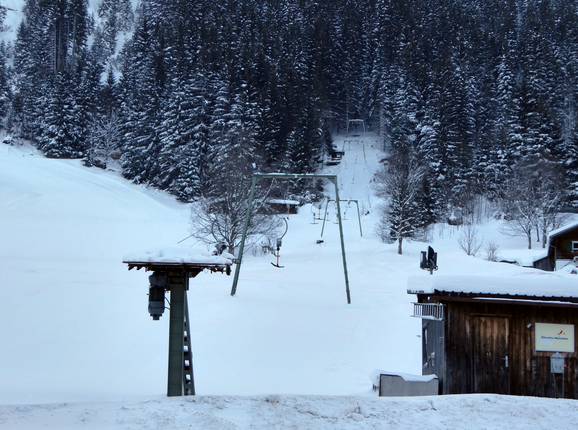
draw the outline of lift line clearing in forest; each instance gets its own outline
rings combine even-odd
[[[358,222],[360,234],[361,237],[363,237],[363,232],[361,223],[361,219],[358,200],[354,199],[341,199],[340,202],[344,202],[348,204],[353,203],[356,205],[357,211]],[[320,237],[323,238],[323,234],[324,234],[327,217],[329,203],[336,201],[333,199],[328,199],[326,202],[325,210],[324,214],[322,228]],[[347,213],[347,209],[346,207],[346,211]]]
[[[252,215],[253,205],[257,183],[263,180],[273,180],[277,179],[282,180],[309,179],[326,179],[333,183],[335,187],[335,197],[340,237],[341,250],[347,299],[347,303],[351,304],[351,299],[345,249],[344,240],[338,184],[337,175],[308,174],[269,173],[265,174],[258,173],[253,174],[248,204],[247,214],[245,218],[242,236],[238,255],[236,261],[236,265],[231,293],[231,297],[236,294],[240,271],[246,239]]]

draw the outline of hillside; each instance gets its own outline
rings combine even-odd
[[[130,272],[120,263],[125,253],[174,244],[189,233],[189,209],[166,195],[131,184],[109,172],[81,167],[78,161],[48,160],[27,149],[1,146],[0,151],[0,260],[3,298],[6,324],[0,325],[0,336],[7,341],[0,369],[0,403],[20,403],[123,398],[127,396],[159,395],[164,392],[168,318],[152,322],[146,312],[147,274]],[[352,305],[346,304],[337,228],[332,208],[323,244],[316,245],[322,225],[312,223],[312,209],[305,205],[297,216],[291,216],[282,251],[282,270],[270,266],[271,256],[248,256],[243,267],[237,297],[229,297],[232,278],[221,275],[202,275],[193,280],[189,296],[198,391],[202,394],[261,394],[276,393],[346,395],[369,393],[371,386],[368,376],[375,367],[413,373],[420,373],[420,321],[410,317],[412,297],[406,295],[407,276],[420,274],[417,257],[426,244],[417,242],[409,243],[404,256],[395,255],[395,247],[377,240],[374,227],[379,204],[369,183],[381,157],[372,137],[349,145],[342,165],[328,169],[339,174],[343,198],[358,198],[365,214],[362,218],[364,237],[360,238],[353,207],[345,208],[346,249],[351,281]],[[438,230],[433,236],[442,274],[492,272],[496,274],[529,270],[465,256],[456,245],[456,232]]]
[[[418,224],[444,222],[450,212],[467,209],[475,198],[502,199],[509,203],[529,189],[543,210],[556,206],[553,212],[578,206],[577,144],[578,31],[577,0],[527,1],[431,0],[407,2],[378,0],[337,0],[326,2],[236,0],[221,2],[202,0],[189,3],[163,0],[7,1],[4,5],[18,10],[7,12],[5,38],[15,40],[13,48],[0,53],[0,114],[13,138],[31,141],[50,158],[84,158],[86,162],[102,166],[121,155],[124,177],[162,189],[187,202],[220,194],[215,189],[226,172],[255,165],[265,171],[313,172],[329,132],[344,131],[350,119],[362,119],[372,130],[380,130],[384,140],[400,158],[395,168],[403,171],[410,160],[427,172],[428,182],[422,185]],[[19,20],[29,23],[15,33]]]
[[[145,279],[128,272],[120,263],[123,254],[137,248],[164,242],[173,243],[186,234],[188,215],[186,208],[164,195],[134,186],[112,174],[82,167],[79,162],[47,160],[30,150],[1,146],[0,151],[0,209],[2,216],[0,227],[0,258],[1,296],[6,309],[0,329],[0,337],[6,341],[2,353],[0,403],[58,401],[97,397],[102,399],[140,391],[158,384],[160,391],[164,375],[158,373],[165,359],[164,326],[147,324]],[[142,362],[134,374],[132,363],[158,350],[164,351]]]
[[[359,198],[364,235],[361,239],[353,207],[345,208],[346,248],[351,281],[352,305],[346,304],[335,213],[331,208],[323,245],[317,245],[321,224],[313,224],[312,207],[304,206],[298,215],[289,217],[289,228],[282,250],[282,270],[270,266],[271,256],[249,255],[244,262],[237,297],[229,297],[232,277],[203,274],[192,280],[189,298],[197,390],[201,396],[192,409],[165,420],[159,416],[183,407],[183,401],[154,400],[142,402],[138,399],[158,399],[165,392],[168,317],[153,323],[146,310],[147,273],[128,272],[121,262],[126,253],[173,244],[189,233],[189,208],[160,192],[128,183],[112,172],[83,168],[78,161],[48,160],[29,148],[0,146],[0,269],[4,310],[0,333],[4,345],[0,363],[0,404],[29,404],[65,402],[67,405],[0,407],[0,428],[35,428],[40,421],[50,428],[75,428],[81,423],[98,428],[133,428],[128,423],[150,423],[150,428],[174,428],[185,423],[209,428],[267,428],[273,417],[295,427],[314,425],[318,428],[338,422],[351,429],[359,420],[406,429],[425,417],[441,429],[463,419],[462,410],[478,411],[491,403],[490,417],[502,416],[505,407],[518,417],[519,426],[539,418],[545,429],[550,421],[563,429],[578,413],[574,402],[556,403],[566,417],[545,418],[549,400],[512,400],[495,396],[452,398],[429,400],[372,401],[370,373],[377,368],[413,373],[421,373],[420,321],[410,317],[412,297],[406,294],[407,276],[430,276],[418,270],[418,256],[426,243],[408,242],[404,256],[397,256],[395,245],[386,245],[376,238],[375,225],[381,202],[374,195],[371,181],[382,157],[373,136],[353,141],[335,140],[347,151],[342,163],[326,170],[339,175],[342,198]],[[439,226],[432,232],[432,243],[439,252],[440,274],[490,273],[498,275],[532,270],[466,256],[456,245],[457,229]],[[499,240],[502,246],[522,247],[522,239],[501,236],[495,222],[480,226],[486,238]],[[296,395],[358,396],[354,398],[285,397]],[[410,410],[396,420],[389,415],[402,408]],[[263,395],[275,393],[274,397],[238,398],[234,395]],[[530,403],[535,414],[519,420]],[[437,422],[434,410],[443,414]],[[211,398],[205,395],[234,396]]]
[[[578,401],[463,393],[493,393],[578,398],[578,356],[574,354],[578,323],[578,221],[578,192],[578,0],[338,0],[309,2],[301,0],[0,0],[0,430],[188,428],[213,429],[485,428],[576,428]],[[191,279],[183,334],[177,290],[154,302],[157,310],[167,309],[159,321],[153,321],[146,306],[165,290],[149,288],[149,272],[129,269],[123,261],[141,264],[143,255],[162,255],[166,264],[177,243],[197,263],[216,246],[235,254],[253,173],[336,174],[344,224],[339,226],[333,184],[301,178],[289,184],[272,181],[265,202],[276,210],[298,199],[298,213],[271,215],[286,229],[279,255],[271,252],[278,233],[261,233],[245,253],[235,296],[230,296],[233,276],[208,272]],[[441,397],[377,399],[375,378],[381,371],[414,375],[437,372]],[[184,362],[186,391],[194,368],[195,397],[166,398],[169,316],[173,317],[171,336],[171,395],[178,393],[181,376],[172,370]],[[420,269],[421,254],[432,246],[439,266],[431,274]],[[259,207],[253,221],[270,215]]]

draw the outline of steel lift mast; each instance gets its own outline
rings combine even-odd
[[[243,257],[245,243],[252,215],[256,188],[259,182],[265,180],[285,180],[308,179],[326,179],[333,183],[335,188],[335,197],[339,227],[341,250],[346,291],[347,303],[351,304],[351,299],[348,274],[344,240],[338,184],[337,175],[309,174],[266,173],[268,174],[257,173],[253,174],[248,202],[248,206],[247,213],[245,218],[242,237],[239,249],[231,292],[231,297],[236,294]]]

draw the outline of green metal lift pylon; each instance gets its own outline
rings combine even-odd
[[[168,396],[195,395],[191,341],[190,324],[188,308],[187,292],[189,281],[187,274],[170,276],[170,314],[169,337],[169,352],[168,369],[167,392]]]
[[[340,238],[342,258],[347,299],[347,303],[350,304],[351,300],[344,240],[338,184],[337,175],[308,174],[267,173],[269,174],[253,174],[247,211],[245,219],[241,241],[239,249],[231,292],[231,297],[236,294],[240,270],[242,262],[246,238],[252,215],[253,205],[257,183],[262,180],[269,179],[291,180],[300,179],[326,179],[332,182],[335,187],[335,197],[339,227]]]
[[[352,202],[355,203],[357,210],[358,224],[359,226],[360,236],[363,237],[363,231],[362,229],[360,213],[358,200],[354,199],[343,199],[339,201],[342,202],[347,202],[348,204]],[[332,199],[328,199],[326,203],[321,233],[320,237],[323,238],[323,234],[324,234],[327,217],[329,203],[335,200]]]

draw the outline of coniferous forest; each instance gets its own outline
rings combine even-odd
[[[184,202],[215,193],[216,179],[233,179],[253,169],[302,173],[315,171],[335,132],[343,132],[348,118],[363,118],[373,131],[380,133],[396,164],[417,165],[426,172],[417,204],[426,224],[446,216],[450,207],[465,208],[475,195],[497,200],[508,194],[507,184],[532,176],[564,191],[564,205],[578,207],[578,0],[194,0],[143,0],[136,6],[129,0],[102,0],[95,11],[89,12],[87,0],[27,0],[15,43],[0,49],[0,110],[6,130],[16,137],[30,140],[50,158],[82,158],[87,165],[103,166],[117,159],[126,178],[171,192]]]

